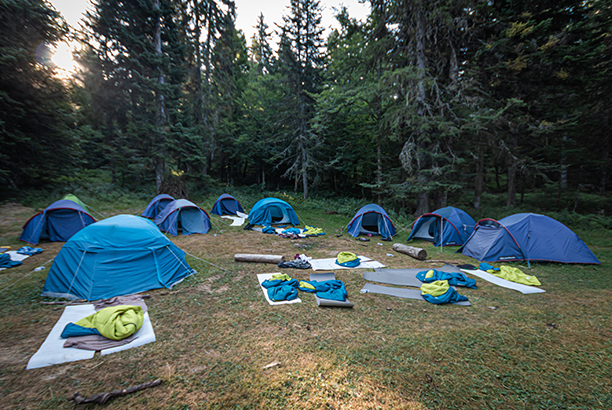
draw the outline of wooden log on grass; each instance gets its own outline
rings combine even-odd
[[[427,257],[427,253],[424,249],[410,246],[398,243],[395,243],[391,248],[396,251],[410,256],[416,259],[421,260],[425,260]]]
[[[280,255],[270,255],[248,254],[235,254],[234,257],[235,262],[241,262],[262,263],[266,263],[277,264],[280,262],[284,262],[285,260],[284,256]]]

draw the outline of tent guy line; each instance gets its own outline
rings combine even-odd
[[[17,283],[29,276],[33,273],[37,271],[38,267],[33,270],[20,278],[14,282],[7,286],[1,289],[0,288],[0,293],[4,291],[12,286]],[[54,257],[43,264],[42,263],[41,267],[46,265],[50,262],[54,260]]]

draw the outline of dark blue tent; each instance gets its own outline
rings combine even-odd
[[[210,218],[205,211],[193,203],[185,199],[179,199],[168,204],[157,216],[154,221],[161,231],[167,232],[175,236],[178,234],[179,227],[184,235],[195,234],[205,234],[210,230],[211,226]]]
[[[472,233],[476,224],[473,218],[461,209],[450,206],[436,210],[431,213],[426,213],[420,216],[414,223],[410,234],[407,240],[416,239],[421,239],[431,241],[437,246],[462,245]]]
[[[480,261],[494,262],[509,261],[543,261],[567,263],[599,264],[599,261],[583,241],[572,231],[561,223],[547,216],[529,213],[522,213],[506,217],[498,221],[491,219],[483,219],[477,223],[473,233],[459,250],[464,255],[472,257]]]
[[[133,215],[118,215],[90,225],[73,236],[62,248],[56,257],[47,277],[43,290],[42,296],[76,299],[95,300],[136,293],[163,287],[169,288],[194,272],[185,260],[185,253],[162,234],[152,221]]]
[[[350,222],[347,227],[347,231],[351,236],[356,237],[360,234],[379,234],[385,239],[392,237],[396,234],[396,230],[388,215],[383,208],[375,204],[369,204],[364,206],[358,211]]]
[[[66,241],[83,228],[95,222],[95,219],[84,209],[76,203],[70,200],[59,200],[50,205],[43,211],[38,213],[28,220],[24,226],[20,239],[34,245],[38,244],[41,239],[48,239],[51,241]]]
[[[160,212],[170,203],[175,200],[172,196],[165,194],[160,194],[153,199],[148,205],[145,210],[141,215],[146,218],[155,219]]]
[[[244,213],[242,205],[232,196],[228,194],[222,194],[215,202],[211,211],[212,214],[220,215],[236,215],[238,211]]]
[[[258,201],[253,207],[248,215],[249,223],[255,225],[267,226],[273,224],[283,224],[290,223],[293,225],[299,225],[299,221],[297,215],[291,206],[286,202],[276,198],[265,198]]]

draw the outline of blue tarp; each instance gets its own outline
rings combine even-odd
[[[568,263],[599,264],[599,261],[583,241],[571,230],[561,223],[548,216],[530,213],[522,213],[509,216],[498,221],[490,219],[484,219],[478,222],[473,233],[463,246],[458,251],[464,255],[472,257],[480,261],[494,262],[511,261],[542,261]]]
[[[172,196],[165,194],[160,194],[153,199],[148,205],[145,210],[141,215],[146,218],[155,219],[160,212],[170,203],[175,200]]]
[[[249,223],[253,225],[259,225],[263,226],[270,225],[274,223],[290,223],[293,225],[299,225],[299,221],[297,215],[291,206],[286,202],[276,198],[265,198],[258,201],[253,207],[248,215]]]
[[[51,241],[66,241],[83,228],[95,222],[95,219],[84,209],[81,206],[70,200],[59,200],[52,204],[43,211],[33,216],[24,226],[20,239],[34,245],[38,244],[41,239],[48,239]]]
[[[153,222],[142,217],[130,215],[118,215],[90,225],[73,236],[62,248],[56,257],[47,277],[43,290],[42,296],[76,299],[95,300],[130,294],[163,287],[169,288],[194,272],[185,260],[185,253],[162,234]]]
[[[216,201],[212,208],[211,214],[222,215],[236,215],[238,211],[244,213],[242,205],[232,196],[228,194],[222,194]]]
[[[181,227],[183,235],[198,234],[205,234],[211,229],[211,223],[208,214],[202,209],[193,203],[185,199],[179,199],[168,204],[157,216],[154,221],[161,231],[167,232],[175,236],[178,234],[179,222]]]
[[[385,239],[392,237],[396,234],[396,230],[388,215],[383,208],[375,204],[369,204],[362,207],[355,215],[347,227],[347,231],[351,236],[356,237],[360,234],[379,234]]]
[[[421,239],[431,241],[437,246],[463,245],[474,229],[476,223],[472,217],[462,210],[451,206],[436,210],[431,213],[427,213],[420,216],[414,223],[410,234],[407,240],[416,239]]]

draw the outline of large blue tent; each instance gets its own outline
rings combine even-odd
[[[258,201],[253,207],[248,215],[249,223],[255,225],[267,226],[273,224],[283,224],[290,223],[293,225],[299,225],[299,220],[293,208],[285,201],[275,198],[265,198]]]
[[[561,223],[548,216],[530,213],[521,213],[506,217],[498,221],[491,219],[483,219],[477,223],[473,233],[459,250],[464,255],[472,257],[480,261],[494,262],[509,261],[542,261],[568,263],[599,264],[599,261],[583,241],[571,230]]]
[[[118,215],[90,225],[73,236],[62,248],[56,257],[47,277],[43,290],[42,296],[76,299],[95,300],[136,293],[163,287],[169,288],[194,272],[185,260],[185,253],[160,232],[153,222],[142,217],[130,215]]]
[[[141,215],[146,218],[155,219],[160,212],[170,203],[174,201],[174,199],[172,196],[165,194],[160,194],[155,197],[148,205],[145,210]]]
[[[183,235],[198,234],[205,234],[211,229],[211,223],[208,214],[202,209],[193,203],[185,199],[179,199],[168,204],[157,216],[154,221],[160,230],[176,236],[180,227]]]
[[[347,231],[351,236],[356,237],[360,234],[369,234],[373,235],[377,234],[381,235],[384,239],[388,239],[396,234],[396,230],[390,218],[383,208],[376,204],[369,204],[364,206],[358,211],[350,222],[347,227]]]
[[[407,240],[416,239],[421,239],[431,241],[437,246],[462,245],[472,233],[476,224],[473,218],[464,211],[455,207],[449,206],[437,210],[431,213],[426,213],[422,215],[413,223],[413,227]]]
[[[216,201],[213,206],[211,212],[213,214],[220,215],[235,215],[239,212],[245,213],[241,203],[232,196],[228,194],[222,194]]]
[[[55,202],[49,206],[43,211],[38,213],[28,220],[24,225],[20,240],[36,245],[42,239],[48,239],[51,241],[66,241],[83,228],[95,222],[95,219],[82,207],[73,201],[64,199]]]

